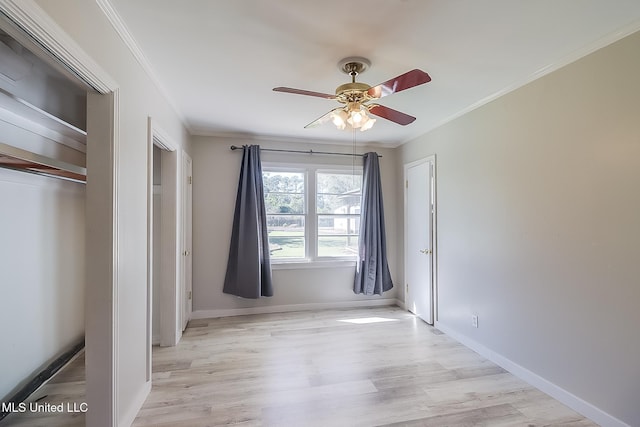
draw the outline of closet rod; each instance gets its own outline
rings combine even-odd
[[[50,158],[14,147],[0,142],[0,167],[25,172],[82,183],[86,183],[86,168],[55,159]]]
[[[271,152],[283,152],[287,153],[310,154],[333,155],[364,157],[364,154],[346,153],[330,152],[307,150],[296,150],[274,149],[268,149],[260,148],[260,151]],[[242,149],[242,147],[231,145],[230,148],[233,151],[237,150]],[[378,155],[379,159],[383,155]]]

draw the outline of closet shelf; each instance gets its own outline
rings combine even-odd
[[[86,144],[86,138],[87,132],[64,120],[38,107],[0,87],[0,109],[11,112],[30,121],[55,131],[82,144]]]
[[[85,183],[86,181],[86,168],[30,152],[2,143],[0,143],[0,167],[63,179],[71,181]]]

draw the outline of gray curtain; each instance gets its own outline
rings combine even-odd
[[[391,276],[389,271],[386,253],[386,238],[384,220],[383,202],[378,155],[374,151],[364,154],[364,162],[361,209],[360,216],[359,249],[354,285],[354,293],[359,294],[371,295],[376,294],[380,295],[393,287]]]
[[[245,146],[243,148],[242,162],[237,194],[228,262],[223,292],[245,298],[258,298],[262,296],[272,296],[273,292],[263,188],[262,172],[260,158],[260,147],[257,145]]]

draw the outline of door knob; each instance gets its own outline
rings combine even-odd
[[[433,252],[429,249],[423,249],[418,252],[420,252],[427,255],[432,253]]]

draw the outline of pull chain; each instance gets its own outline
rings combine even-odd
[[[352,160],[352,176],[355,181],[355,168],[356,148],[356,129],[352,127],[352,155],[353,153]]]

